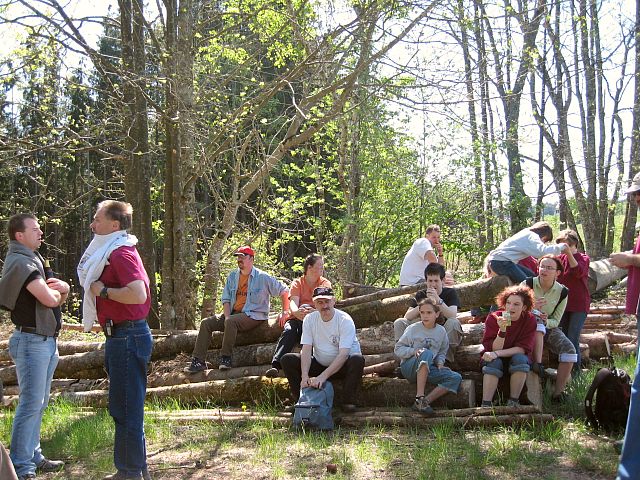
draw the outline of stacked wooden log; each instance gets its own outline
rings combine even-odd
[[[182,369],[194,346],[197,335],[196,331],[154,331],[153,363],[149,378],[149,397],[154,399],[175,398],[188,402],[214,401],[235,404],[267,398],[284,398],[288,395],[286,379],[267,379],[261,376],[267,369],[281,330],[274,318],[252,331],[239,334],[232,358],[234,368],[227,372],[216,370],[223,333],[214,331],[210,344],[209,358],[212,369],[193,375],[183,374]],[[360,297],[345,300],[337,306],[352,315],[358,327],[358,334],[366,361],[366,374],[359,403],[364,406],[384,407],[410,404],[415,393],[414,386],[402,379],[384,378],[394,374],[397,364],[392,352],[394,345],[392,320],[403,315],[419,285],[394,290],[376,291]],[[85,404],[104,405],[106,401],[103,343],[67,342],[59,341],[60,361],[55,375],[59,379],[77,379],[54,382],[54,388]],[[462,373],[464,380],[459,395],[445,395],[439,405],[462,407],[472,407],[479,401],[482,376],[479,369],[480,343],[484,325],[463,325],[465,335],[452,368]],[[488,303],[508,283],[506,277],[495,278],[456,285],[463,307]],[[584,334],[583,339],[585,357],[603,357],[605,333]],[[589,318],[589,324],[614,325],[620,315],[619,308],[595,311]],[[7,394],[16,394],[14,366],[0,367],[0,378],[7,387]],[[611,345],[620,345],[621,352],[635,344],[636,339],[620,334],[606,334]],[[535,397],[534,403],[539,403],[540,391],[536,392],[536,377],[528,380],[529,393]],[[8,361],[5,343],[0,343],[0,361]],[[185,359],[183,363],[176,363],[175,356]],[[341,392],[339,383],[336,387],[339,402]],[[609,270],[610,277],[618,275],[617,271]]]
[[[167,386],[261,375],[268,368],[276,343],[257,343],[260,338],[275,339],[280,330],[273,320],[270,325],[265,325],[253,331],[239,335],[233,358],[234,369],[225,373],[215,369],[194,375],[184,374],[180,369],[156,374],[150,375],[150,387]],[[56,378],[95,379],[103,378],[105,374],[102,367],[104,359],[103,342],[59,341],[59,350],[61,354],[59,365],[56,371]],[[359,329],[358,333],[366,363],[368,373],[383,376],[394,372],[396,364],[392,353],[394,345],[392,324],[388,322],[378,326]],[[478,378],[469,373],[478,372],[478,361],[481,350],[480,343],[483,330],[483,324],[463,325],[464,334],[463,341],[456,354],[456,362],[451,366],[457,371],[468,373],[465,378]],[[637,339],[628,334],[595,332],[582,334],[583,352],[585,357],[598,359],[606,355],[604,339],[606,335],[614,352],[625,352],[633,350]],[[181,353],[188,353],[192,350],[197,333],[190,331],[168,335],[159,335],[154,338],[153,360],[170,359]],[[16,385],[15,367],[0,368],[0,378],[6,386]],[[215,362],[218,357],[222,332],[216,332],[212,338],[209,358]],[[8,359],[6,342],[0,342],[0,359]],[[596,320],[605,315],[615,315],[598,308],[594,313]],[[95,382],[79,383],[91,387]],[[605,310],[609,312],[620,310],[612,307]],[[63,382],[58,385],[62,388],[68,384]]]

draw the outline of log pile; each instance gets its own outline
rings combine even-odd
[[[186,403],[209,402],[235,404],[284,399],[289,395],[286,378],[268,379],[262,376],[269,366],[281,330],[274,317],[256,329],[239,334],[232,358],[234,368],[225,372],[216,369],[223,332],[217,331],[212,336],[208,358],[211,368],[194,375],[183,373],[197,336],[196,331],[154,331],[153,363],[150,369],[148,395],[152,400],[177,399]],[[374,408],[369,415],[358,415],[351,417],[365,420],[348,420],[353,422],[374,423],[377,417],[381,423],[403,424],[402,416],[383,408],[411,405],[416,388],[404,379],[393,378],[398,363],[393,354],[394,345],[392,320],[403,315],[419,285],[397,289],[373,291],[363,296],[344,300],[339,307],[351,314],[358,326],[358,336],[366,362],[366,374],[358,404]],[[105,406],[107,382],[104,378],[104,343],[98,342],[59,341],[60,360],[53,387],[55,391],[84,405]],[[464,336],[452,368],[462,373],[464,380],[458,395],[446,395],[436,407],[470,408],[480,400],[482,381],[479,364],[484,324],[463,324]],[[637,340],[634,336],[619,333],[593,332],[594,328],[602,327],[613,328],[621,322],[621,308],[614,306],[592,310],[581,338],[584,357],[598,359],[605,355],[604,341],[605,335],[615,351],[625,352],[634,348]],[[463,307],[487,303],[508,283],[505,276],[456,285]],[[15,368],[11,365],[0,369],[0,376],[8,396],[17,394]],[[529,401],[537,405],[541,403],[540,381],[532,373],[527,381]],[[474,411],[464,424],[488,422],[487,415]],[[6,342],[0,342],[0,362],[9,362]],[[511,413],[496,411],[491,414],[508,424]],[[526,415],[541,415],[534,411],[518,413],[525,416],[516,418],[514,422],[525,421]],[[341,385],[336,383],[336,402],[340,403]],[[610,280],[619,273],[612,269],[605,269]],[[464,323],[469,314],[460,313],[459,318]]]
[[[183,362],[167,371],[158,371],[152,366],[149,378],[149,389],[261,376],[268,368],[276,343],[255,343],[256,331],[238,335],[239,346],[234,349],[233,363],[235,367],[226,373],[215,369],[220,350],[213,348],[209,353],[209,359],[213,361],[212,369],[193,375],[184,374],[181,368],[187,364],[187,356],[193,347],[197,333],[192,331],[173,334],[162,334],[154,338],[153,360],[170,359],[182,354]],[[103,342],[60,341],[59,348],[61,355],[56,377],[60,379],[78,379],[54,381],[53,390],[87,390],[103,388],[105,373],[102,367],[104,359]],[[366,363],[366,374],[381,377],[394,375],[397,364],[393,352],[393,328],[391,322],[379,326],[359,329],[358,333]],[[464,378],[474,381],[476,396],[481,393],[481,377],[478,373],[483,324],[465,324],[463,342],[458,349],[453,369],[462,373]],[[614,352],[630,352],[636,347],[635,335],[607,332],[585,333],[581,337],[584,358],[598,359],[606,355],[604,339],[606,335]],[[17,393],[15,370],[13,366],[0,368],[0,377],[3,381],[8,395]],[[594,309],[593,322],[601,321],[605,315],[619,315],[620,307],[610,307],[605,309]],[[217,331],[212,338],[211,346],[219,346],[222,333]],[[260,330],[271,335],[276,329],[274,325],[266,325]],[[0,358],[7,357],[6,342],[0,344]],[[406,398],[411,398],[411,392],[406,391]],[[410,385],[405,380],[400,385]],[[553,365],[552,358],[546,364]],[[222,398],[228,399],[230,395],[226,394]],[[389,387],[398,390],[398,386]],[[238,397],[235,402],[243,400]]]
[[[459,425],[463,427],[508,425],[513,426],[530,423],[543,424],[553,420],[552,415],[541,413],[538,408],[531,406],[524,406],[520,408],[505,407],[483,408],[469,408],[450,410],[437,410],[435,415],[428,417],[406,410],[362,409],[350,414],[339,414],[334,417],[336,424],[345,427],[359,427],[368,425],[401,426],[434,426],[440,424]],[[145,415],[168,421],[188,424],[195,421],[225,423],[241,423],[249,421],[263,421],[281,425],[290,425],[292,415],[289,413],[280,413],[273,415],[266,415],[248,411],[240,411],[213,409],[198,409],[196,410],[170,412],[146,411]]]

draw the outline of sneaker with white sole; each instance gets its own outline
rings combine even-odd
[[[206,362],[199,359],[195,357],[192,357],[192,360],[190,365],[184,368],[184,372],[190,374],[194,374],[198,372],[204,371],[206,368]]]
[[[436,413],[424,396],[422,397],[417,397],[412,407],[416,411],[424,415],[432,415]]]
[[[221,370],[228,370],[232,368],[231,356],[222,356],[220,357],[219,368]]]

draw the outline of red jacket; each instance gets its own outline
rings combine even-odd
[[[535,337],[537,322],[533,314],[529,313],[530,314],[522,316],[517,321],[513,321],[511,325],[507,327],[505,341],[502,349],[508,349],[512,347],[520,347],[524,349],[524,354],[528,356],[530,361],[533,361],[532,355],[535,342]],[[493,342],[497,336],[499,329],[497,322],[497,317],[502,315],[503,311],[497,311],[488,315],[485,324],[485,328],[482,342],[484,349],[482,353],[489,351],[493,351]]]
[[[589,312],[591,299],[588,287],[588,278],[590,259],[586,254],[578,252],[573,255],[578,264],[575,268],[570,268],[566,253],[558,256],[563,265],[564,270],[558,278],[558,282],[566,286],[569,290],[565,312]]]

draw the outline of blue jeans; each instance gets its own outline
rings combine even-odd
[[[581,369],[581,357],[579,341],[581,332],[587,317],[587,312],[565,312],[559,325],[562,330],[575,347],[577,356],[577,360],[573,370],[579,373]]]
[[[115,422],[114,463],[118,471],[127,476],[139,476],[146,467],[146,450],[144,430],[144,407],[147,379],[147,365],[150,361],[152,348],[152,335],[145,320],[134,322],[133,326],[114,328],[112,337],[107,337],[105,347],[105,368],[109,376],[109,412]]]
[[[490,260],[490,268],[498,275],[507,275],[514,283],[518,284],[525,280],[528,277],[535,277],[535,274],[527,268],[510,261],[496,260]]]
[[[444,388],[450,392],[457,393],[462,378],[460,374],[446,367],[439,369],[434,363],[434,356],[431,350],[425,349],[421,354],[419,358],[413,356],[403,361],[400,367],[403,375],[410,383],[417,383],[417,373],[422,364],[426,363],[429,370],[427,378],[428,383]]]
[[[16,367],[16,373],[20,390],[19,401],[12,427],[10,454],[11,459],[17,474],[21,476],[30,473],[35,473],[36,465],[44,459],[40,444],[40,432],[43,413],[48,403],[52,378],[59,359],[56,340],[54,337],[45,337],[34,334],[22,332],[15,330],[9,341],[9,351]]]
[[[495,376],[502,379],[504,368],[508,362],[509,368],[509,373],[520,372],[528,373],[530,370],[529,360],[527,356],[523,354],[516,354],[511,357],[503,357],[497,358],[489,362],[482,361],[482,373]]]
[[[635,480],[640,478],[640,352],[636,352],[638,361],[631,390],[631,400],[624,440],[617,476],[617,480]]]

